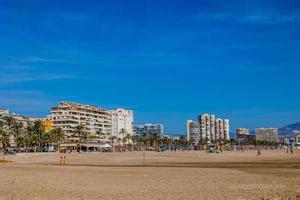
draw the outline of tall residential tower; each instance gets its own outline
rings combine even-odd
[[[133,135],[133,121],[134,119],[132,110],[118,109],[114,109],[116,110],[110,110],[110,112],[112,115],[112,136],[116,136],[118,138],[122,138],[126,136],[125,134]]]

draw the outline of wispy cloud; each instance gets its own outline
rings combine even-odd
[[[300,10],[295,11],[290,13],[281,13],[277,11],[273,10],[270,11],[249,13],[245,15],[240,17],[239,20],[241,22],[247,23],[262,24],[276,24],[293,22],[300,21]]]
[[[5,89],[7,90],[0,89],[0,93],[2,94],[0,97],[0,107],[7,108],[12,112],[13,112],[26,115],[44,117],[49,113],[49,108],[53,105],[55,104],[55,100],[52,98],[46,95],[45,92],[37,90],[23,90]]]
[[[204,21],[220,21],[228,19],[233,17],[233,13],[229,12],[214,12],[210,13],[199,13],[196,17],[197,20]]]
[[[268,10],[253,10],[240,13],[236,12],[220,12],[202,13],[198,14],[195,18],[198,20],[203,21],[231,21],[243,24],[260,24],[264,25],[269,24],[279,24],[284,23],[299,22],[300,20],[300,10],[296,10],[288,13],[279,12],[281,11],[274,9],[270,9]]]
[[[23,82],[32,81],[48,81],[53,80],[68,79],[72,79],[77,77],[72,75],[58,74],[34,74],[36,75],[30,74],[25,74],[21,73],[17,74],[16,73],[14,74],[0,74],[0,84],[6,84]]]
[[[31,56],[21,57],[17,57],[11,56],[10,59],[13,60],[25,63],[38,62],[66,62],[65,60],[57,59],[45,58],[37,56]]]

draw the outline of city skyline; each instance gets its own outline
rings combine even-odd
[[[92,1],[88,3],[63,1],[43,1],[29,0],[25,2],[0,0],[0,90],[0,107],[7,108],[13,112],[32,117],[43,117],[49,114],[51,107],[62,101],[72,101],[90,105],[95,105],[109,109],[120,108],[134,110],[136,124],[153,123],[163,123],[166,133],[186,134],[186,120],[203,113],[210,113],[230,119],[231,133],[240,126],[252,130],[259,127],[279,127],[300,121],[300,96],[297,92],[299,87],[300,41],[300,3],[296,1],[245,1],[241,3],[236,1],[200,1],[172,1],[172,3],[157,1],[130,1],[125,3],[121,1],[104,2]]]

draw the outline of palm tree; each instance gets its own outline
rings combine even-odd
[[[110,136],[109,139],[111,142],[113,146],[114,151],[115,149],[115,145],[114,145],[117,138],[116,136]]]
[[[20,147],[20,142],[22,142],[23,134],[23,123],[19,122],[14,122],[13,126],[14,138],[16,139],[17,147]]]
[[[102,130],[98,130],[96,133],[97,136],[102,139],[102,136],[106,136],[106,135]]]
[[[79,138],[79,142],[81,139],[82,135],[84,131],[84,126],[80,125],[77,125],[75,128],[74,132],[74,136]]]
[[[59,144],[62,140],[63,142],[65,138],[61,128],[55,128],[51,130],[51,131],[53,135],[52,142],[53,144],[53,142],[57,144],[57,150],[59,146]]]
[[[159,146],[161,138],[160,134],[156,133],[153,133],[150,139],[151,139],[153,145],[156,150],[159,151]]]
[[[5,151],[6,147],[10,146],[9,145],[9,136],[7,132],[2,129],[0,129],[0,143],[2,144],[3,156],[3,160],[5,160]]]
[[[48,149],[48,153],[50,150],[50,143],[52,143],[54,135],[53,134],[50,130],[48,133],[47,131],[44,135],[44,143],[47,144]]]
[[[36,120],[38,121],[34,121],[33,127],[32,127],[34,135],[36,140],[39,145],[39,150],[42,151],[43,151],[43,145],[44,139],[45,129],[44,124],[42,120]]]
[[[133,149],[137,149],[137,147],[136,146],[139,141],[139,136],[137,135],[133,135],[135,136],[131,136],[131,138],[133,145]]]
[[[182,146],[186,146],[186,142],[187,142],[184,136],[180,136],[179,140],[180,148],[181,150],[182,148]]]
[[[4,123],[4,125],[7,127],[8,131],[9,143],[11,140],[11,139],[13,136],[12,130],[14,122],[14,118],[11,116],[5,116],[3,117]],[[10,145],[12,145],[11,143]]]
[[[130,134],[126,134],[125,138],[123,139],[127,140],[124,142],[127,142],[126,148],[128,148],[130,140],[132,140],[132,136]]]

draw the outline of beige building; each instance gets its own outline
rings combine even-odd
[[[237,136],[240,135],[249,135],[249,129],[245,128],[237,128],[236,130],[236,134]]]
[[[84,127],[85,131],[92,133],[99,131],[107,135],[111,135],[111,130],[112,124],[111,117],[111,113],[105,109],[94,106],[86,105],[70,102],[60,102],[59,104],[51,109],[51,119],[53,128],[61,128],[63,132],[66,136],[71,136],[74,131],[76,126],[81,125]]]
[[[14,122],[17,123],[21,123],[22,125],[22,129],[25,130],[26,130],[27,127],[33,125],[34,121],[39,120],[44,120],[40,118],[36,118],[28,117],[24,116],[13,113],[10,113],[8,109],[0,109],[0,127],[5,128],[3,129],[8,130],[8,128],[6,124],[5,123],[4,117],[8,116],[12,117]],[[12,146],[16,145],[15,144],[15,140],[14,135],[10,135],[9,141]]]
[[[200,124],[200,128],[201,140],[205,140],[209,141],[217,139],[215,137],[215,115],[203,114],[198,116],[198,121]]]
[[[276,128],[257,128],[256,130],[255,128],[256,141],[260,141],[273,142],[277,142],[279,141],[278,134],[278,129]]]

